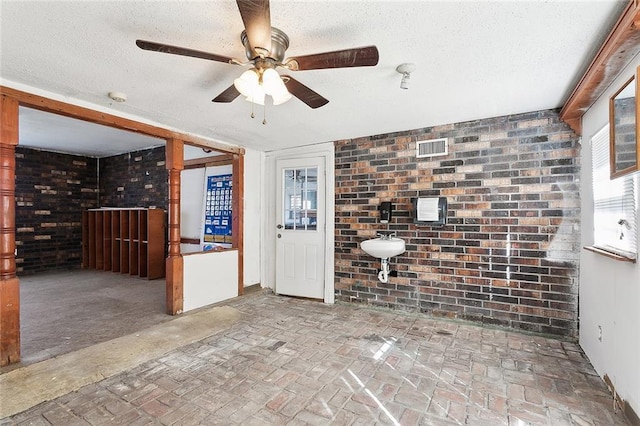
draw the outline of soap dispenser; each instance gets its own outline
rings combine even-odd
[[[380,223],[386,224],[387,222],[388,224],[391,219],[393,210],[393,204],[390,202],[382,202],[379,207],[380,217]]]

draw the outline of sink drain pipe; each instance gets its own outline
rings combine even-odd
[[[381,259],[381,269],[378,274],[378,280],[383,283],[388,283],[388,280],[390,272],[388,258],[385,258]]]

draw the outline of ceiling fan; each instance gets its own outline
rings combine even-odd
[[[241,34],[241,40],[244,46],[248,61],[244,62],[234,58],[211,53],[144,40],[136,40],[137,47],[146,50],[199,58],[238,65],[253,65],[246,71],[229,87],[212,100],[213,102],[230,103],[242,94],[251,102],[264,105],[265,95],[272,95],[274,106],[285,102],[293,95],[313,109],[326,105],[328,100],[311,89],[288,75],[280,75],[275,69],[280,68],[292,71],[369,66],[376,66],[379,58],[377,47],[373,46],[362,47],[294,57],[285,58],[285,52],[289,46],[289,38],[283,31],[271,26],[269,0],[236,0],[245,29]]]

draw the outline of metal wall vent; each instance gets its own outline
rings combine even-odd
[[[419,158],[439,156],[446,155],[448,154],[448,147],[447,138],[441,138],[439,139],[435,139],[419,141],[416,142],[416,157]]]

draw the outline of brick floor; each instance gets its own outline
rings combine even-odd
[[[204,424],[281,425],[485,425],[489,426],[560,425],[628,425],[620,412],[614,412],[612,397],[579,347],[575,343],[404,313],[343,304],[328,305],[306,300],[256,293],[227,303],[244,314],[243,319],[228,329],[122,373],[0,421],[1,425],[140,425],[151,424],[184,425]]]

